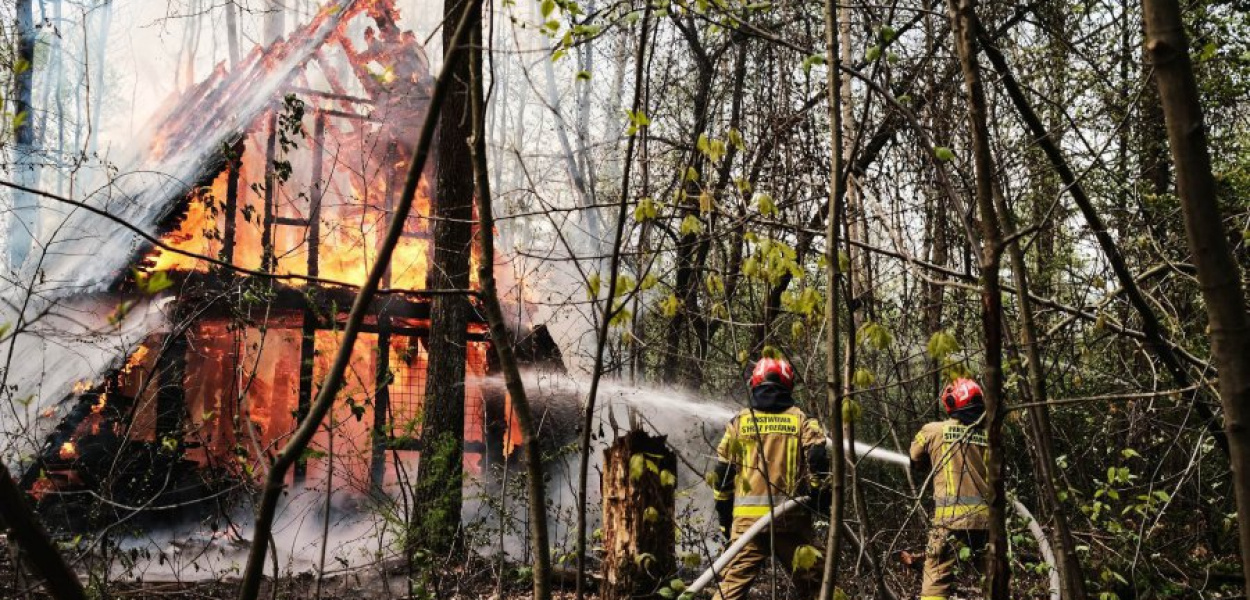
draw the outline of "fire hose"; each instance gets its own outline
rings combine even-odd
[[[790,511],[809,498],[801,497],[787,500],[757,520],[735,540],[714,560],[712,565],[687,588],[685,593],[693,596],[701,591],[714,581],[736,555],[756,536],[767,528],[774,519]],[[1009,496],[1010,503],[1019,516],[1027,521],[1029,531],[1038,545],[1043,558],[1049,567],[1050,600],[1060,600],[1060,583],[1054,553],[1042,528],[1025,505],[1013,496]],[[864,458],[901,465],[905,467],[909,465],[909,457],[871,445],[856,441],[853,446],[858,455]]]

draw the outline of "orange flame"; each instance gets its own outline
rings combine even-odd
[[[78,457],[78,453],[74,442],[70,441],[66,441],[62,445],[59,451],[59,457],[63,460],[72,460]]]

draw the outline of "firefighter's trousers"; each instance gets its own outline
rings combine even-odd
[[[976,585],[984,571],[983,563],[988,536],[988,532],[982,529],[964,530],[953,530],[940,527],[934,527],[930,530],[926,550],[920,600],[946,600],[954,590],[957,577],[960,581]],[[965,554],[965,561],[960,558],[961,548],[966,548],[970,551]]]
[[[801,600],[813,599],[818,596],[823,568],[823,547],[816,539],[814,531],[809,526],[770,533],[767,529],[748,542],[720,574],[720,580],[713,600],[740,600],[746,597],[752,584],[765,569],[769,557],[773,555],[778,561],[778,570],[788,573],[795,587],[796,597]],[[793,560],[797,550],[804,546],[810,546],[818,552],[817,558],[809,568],[795,569]],[[733,542],[752,524],[752,520],[735,519],[732,535]]]

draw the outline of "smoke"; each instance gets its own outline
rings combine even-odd
[[[327,499],[325,488],[317,484],[293,486],[289,494],[280,502],[273,530],[273,539],[279,576],[318,572],[324,546],[326,573],[382,564],[398,555],[397,521],[389,513],[386,503],[379,504],[369,497],[337,490]],[[123,538],[117,548],[130,559],[114,561],[110,566],[113,577],[130,580],[157,581],[185,581],[218,580],[238,575],[255,535],[251,505],[245,504],[236,507],[227,515],[209,520],[190,521]],[[273,575],[271,562],[267,562],[266,575]],[[329,527],[324,526],[328,515]]]
[[[105,293],[136,256],[144,241],[129,228],[82,209],[49,204],[44,221],[55,222],[35,255],[20,268],[0,293],[0,323],[19,332],[6,341],[16,359],[6,365],[8,409],[0,417],[0,434],[26,436],[27,445],[12,448],[3,458],[11,465],[44,428],[26,429],[47,407],[67,396],[75,383],[93,380],[128,354],[124,350],[165,324],[165,320],[150,312],[152,301],[128,299]],[[216,105],[214,114],[169,114],[153,120],[143,132],[134,135],[117,164],[122,168],[86,167],[77,175],[78,189],[95,190],[76,199],[112,215],[146,233],[155,234],[159,225],[183,200],[209,163],[217,159],[224,143],[268,107],[291,74],[317,49],[337,26],[344,10],[333,11],[312,30],[292,36],[291,45],[246,82],[236,77],[229,96],[227,104]],[[195,135],[165,139],[172,132]],[[340,0],[340,8],[354,0]],[[23,283],[33,282],[29,292]]]
[[[5,304],[0,304],[0,323],[25,323],[1,348],[8,353],[6,379],[10,395],[0,411],[0,438],[6,441],[4,453],[0,457],[8,466],[18,465],[42,444],[43,435],[52,429],[70,406],[52,406],[76,385],[95,381],[104,373],[119,366],[148,335],[166,328],[172,297],[154,297],[131,302],[111,294],[65,299],[48,306],[34,318],[18,319],[17,312]]]

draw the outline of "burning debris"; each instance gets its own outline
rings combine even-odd
[[[160,225],[160,237],[176,253],[149,245],[137,249],[132,268],[111,285],[122,313],[132,297],[157,294],[174,297],[170,330],[149,335],[120,366],[97,382],[78,382],[64,405],[70,406],[21,480],[49,519],[75,530],[106,522],[120,512],[173,510],[227,493],[258,477],[306,412],[327,367],[357,286],[364,281],[403,183],[432,84],[427,57],[412,32],[401,30],[391,1],[357,2],[336,18],[334,29],[291,71],[264,110],[247,124],[229,120],[230,102],[301,50],[287,40],[254,50],[233,70],[220,64],[207,79],[170,103],[157,128],[152,151],[154,157],[172,157],[213,136],[208,131],[229,122],[234,129],[195,187]],[[312,486],[333,472],[335,487],[367,494],[386,491],[418,459],[430,320],[428,295],[423,295],[432,250],[427,221],[433,191],[428,169],[420,183],[415,209],[382,285],[392,291],[374,300],[337,405],[294,475],[295,483]],[[503,388],[484,384],[491,372],[485,322],[472,309],[467,352],[465,467],[480,471],[484,460],[510,456],[516,432]],[[524,351],[533,362],[561,368],[559,351],[544,328],[525,336]],[[327,26],[330,11],[325,11],[289,39],[294,40]],[[189,255],[215,257],[216,264]]]

